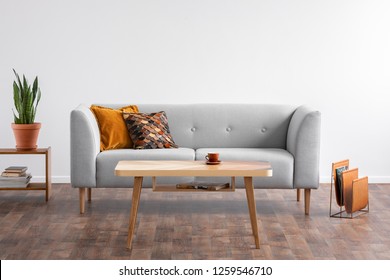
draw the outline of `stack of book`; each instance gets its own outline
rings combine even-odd
[[[26,188],[29,183],[31,178],[31,174],[27,173],[27,167],[25,166],[10,166],[3,171],[0,177],[0,187],[5,188]]]

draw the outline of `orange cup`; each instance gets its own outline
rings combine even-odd
[[[219,153],[208,153],[205,157],[206,160],[210,162],[218,162],[219,160]]]

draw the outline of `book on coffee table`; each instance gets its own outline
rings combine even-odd
[[[176,185],[176,188],[179,189],[194,189],[210,191],[217,191],[225,188],[229,188],[229,183],[216,183],[196,182],[191,182],[189,183],[181,183]]]

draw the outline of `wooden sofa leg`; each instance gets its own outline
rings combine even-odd
[[[92,188],[87,188],[87,190],[88,202],[91,202],[92,198],[92,196],[91,191],[92,193]]]
[[[309,215],[310,205],[310,201],[311,189],[305,189],[305,214],[308,215]]]
[[[300,192],[301,194],[299,187],[297,190],[297,201],[300,201]]]
[[[79,192],[80,208],[80,214],[84,214],[85,210],[85,188],[79,188]]]

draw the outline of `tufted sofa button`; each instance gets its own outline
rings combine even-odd
[[[194,132],[196,131],[196,128],[192,127],[194,128],[191,128],[191,131]]]
[[[267,131],[267,129],[266,128],[262,128],[261,131],[262,133],[263,131],[263,133]]]
[[[226,129],[227,132],[230,132],[231,130],[230,126],[229,128],[228,126]]]

